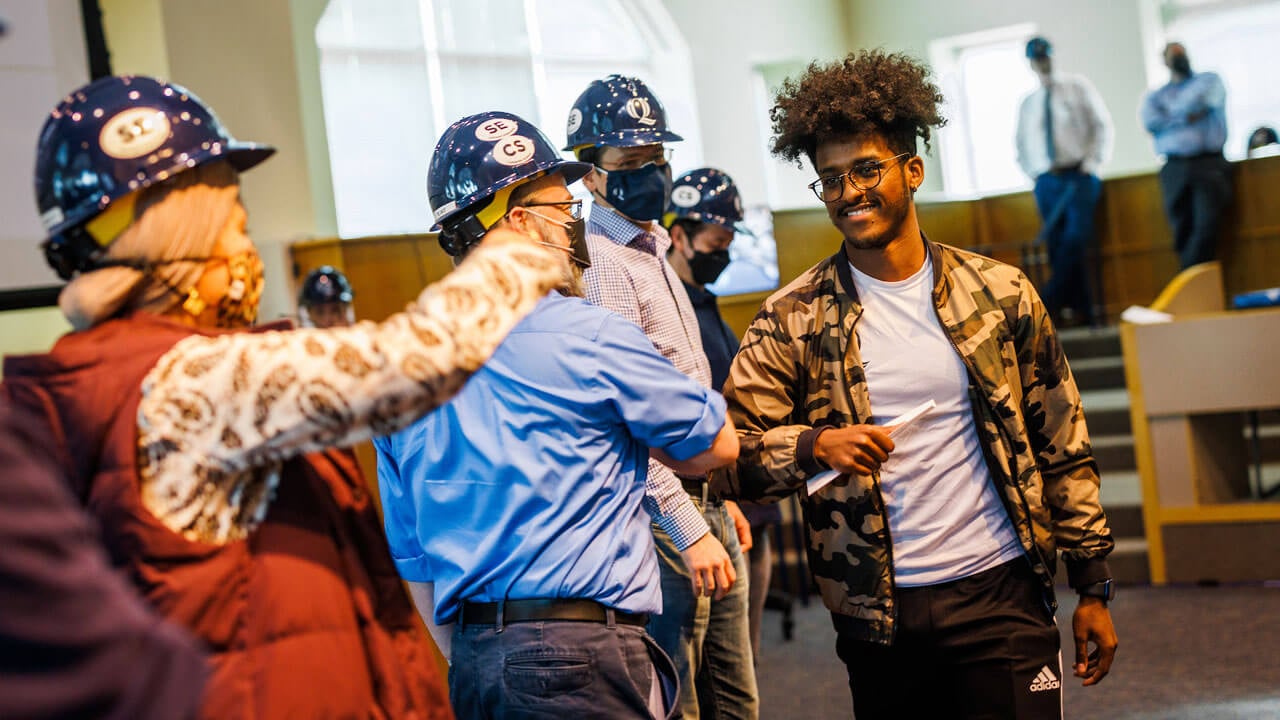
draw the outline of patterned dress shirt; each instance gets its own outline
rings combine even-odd
[[[659,224],[651,223],[648,229],[638,226],[611,209],[594,204],[587,225],[587,240],[593,264],[584,273],[587,299],[618,314],[641,327],[660,353],[674,364],[676,368],[705,386],[711,387],[711,371],[702,347],[696,315],[679,277],[665,258],[671,238]],[[656,506],[648,508],[658,526],[668,533],[678,549],[683,550],[709,532],[707,523],[671,470],[657,461],[651,461],[646,482],[646,502]]]

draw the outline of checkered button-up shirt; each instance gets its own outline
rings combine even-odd
[[[665,258],[671,241],[665,230],[654,222],[650,230],[638,226],[611,209],[594,204],[587,225],[587,238],[592,264],[584,273],[587,299],[594,304],[604,307],[639,325],[661,353],[682,372],[710,388],[710,368],[702,348],[696,315],[678,276]],[[707,524],[678,479],[666,465],[651,460],[646,481],[645,506],[658,526],[669,534],[678,549],[684,550],[708,531]]]

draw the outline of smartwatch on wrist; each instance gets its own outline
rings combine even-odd
[[[1104,603],[1108,603],[1114,599],[1116,594],[1116,587],[1113,579],[1106,579],[1095,583],[1081,587],[1077,589],[1079,596],[1084,597],[1092,597],[1102,599]]]

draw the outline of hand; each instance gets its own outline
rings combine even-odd
[[[753,545],[753,539],[750,524],[745,515],[736,503],[732,501],[725,501],[724,504],[729,517],[732,519],[742,552],[745,553],[749,551]]]
[[[725,596],[736,580],[736,572],[732,562],[723,546],[709,531],[681,553],[691,576],[694,596],[708,596],[715,600],[720,600]]]
[[[1097,684],[1108,674],[1116,653],[1118,642],[1109,611],[1103,599],[1092,597],[1081,597],[1074,613],[1072,622],[1075,647],[1074,675],[1085,679],[1081,685],[1086,686]],[[1089,641],[1096,646],[1092,653],[1087,652]]]
[[[814,456],[828,467],[843,474],[870,475],[878,470],[896,446],[889,436],[889,428],[872,425],[854,425],[827,429],[818,435],[814,448]]]

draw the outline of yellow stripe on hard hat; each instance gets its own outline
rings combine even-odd
[[[109,205],[106,210],[86,223],[84,228],[92,236],[99,246],[105,247],[109,245],[133,222],[137,197],[137,192],[126,195]]]
[[[509,209],[510,196],[515,189],[546,174],[546,171],[539,171],[499,190],[491,198],[491,202],[482,210],[476,213],[476,217],[481,223],[485,230],[489,229],[506,215]]]

